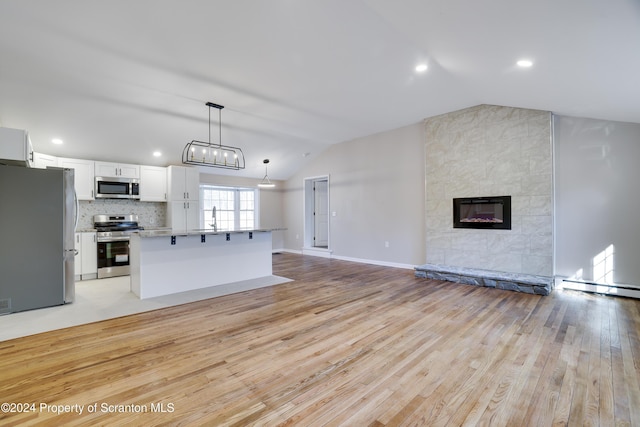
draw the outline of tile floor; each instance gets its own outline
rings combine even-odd
[[[271,276],[170,295],[141,300],[130,291],[130,283],[129,276],[112,278],[82,281],[76,282],[76,290],[75,301],[70,304],[4,315],[0,316],[0,341],[83,324],[171,306],[283,283],[291,280],[277,276]]]

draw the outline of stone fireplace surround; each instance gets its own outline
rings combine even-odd
[[[425,119],[426,189],[426,238],[427,264],[416,268],[416,276],[545,295],[552,290],[553,254],[553,222],[551,112],[489,105],[479,106]],[[509,193],[512,197],[512,230],[497,230],[459,229],[452,226],[452,198]]]

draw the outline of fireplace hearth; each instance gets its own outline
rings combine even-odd
[[[453,198],[453,228],[459,228],[486,229],[511,229],[511,196],[495,196],[487,197]]]

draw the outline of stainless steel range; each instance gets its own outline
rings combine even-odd
[[[130,275],[129,252],[129,242],[131,233],[142,229],[138,223],[138,216],[131,214],[129,215],[94,215],[93,219],[94,225],[97,231],[97,260],[98,266],[97,277],[101,278]]]

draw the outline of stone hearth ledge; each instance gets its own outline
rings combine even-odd
[[[540,295],[549,295],[553,288],[554,281],[552,277],[526,274],[502,272],[498,271],[453,266],[437,264],[426,264],[415,267],[415,277],[442,280],[471,285],[495,288]]]

